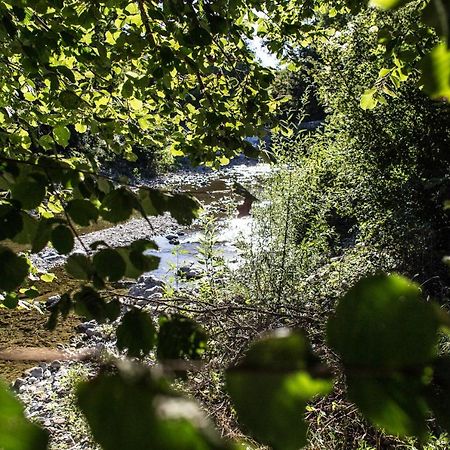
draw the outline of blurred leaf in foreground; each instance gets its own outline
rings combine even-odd
[[[241,423],[247,427],[252,435],[259,441],[277,450],[296,450],[306,445],[307,424],[302,420],[307,402],[317,395],[325,395],[332,389],[332,381],[326,374],[320,375],[316,372],[320,371],[319,361],[314,357],[306,340],[300,332],[281,329],[256,342],[250,347],[243,360],[236,366],[228,370],[226,376],[226,384]]]

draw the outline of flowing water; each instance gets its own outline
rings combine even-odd
[[[239,266],[240,260],[240,251],[237,245],[239,241],[250,239],[252,225],[251,208],[253,201],[258,201],[258,194],[264,179],[270,174],[272,169],[270,165],[251,162],[234,165],[211,174],[207,182],[201,182],[201,178],[191,180],[187,183],[183,183],[183,176],[175,187],[178,191],[192,194],[203,203],[208,215],[214,222],[215,233],[211,238],[212,242],[205,243],[205,233],[202,229],[201,220],[189,230],[167,235],[157,235],[153,239],[160,249],[148,252],[161,258],[159,268],[152,272],[155,277],[169,284],[179,284],[177,273],[181,270],[188,273],[191,267],[194,273],[199,269],[199,251],[206,245],[212,245],[214,253],[219,256],[229,268],[233,269]]]

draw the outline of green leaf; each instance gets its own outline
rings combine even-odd
[[[24,224],[23,218],[19,210],[11,205],[5,204],[0,204],[0,240],[10,239],[20,233],[23,228]]]
[[[40,280],[46,283],[51,283],[57,278],[55,274],[51,273],[45,273],[40,276]]]
[[[0,448],[7,450],[46,450],[48,443],[48,433],[40,428],[36,425],[29,422],[25,417],[22,406],[19,401],[2,382],[0,385]]]
[[[155,270],[159,267],[160,258],[154,255],[144,254],[148,250],[157,250],[158,248],[156,244],[152,241],[143,239],[133,242],[128,248],[128,252],[127,259],[133,266],[136,271],[141,274],[147,272]]]
[[[12,293],[7,295],[6,295],[2,303],[3,303],[4,306],[10,309],[13,309],[17,307],[19,299],[17,295],[18,294]]]
[[[13,199],[19,201],[24,209],[30,210],[39,206],[45,197],[46,193],[46,182],[40,173],[33,173],[24,178],[20,178],[18,182],[13,185],[11,189],[11,194]]]
[[[58,225],[52,232],[51,237],[52,243],[54,247],[59,253],[63,254],[67,254],[71,252],[74,246],[74,237],[72,231],[67,227],[63,225]]]
[[[145,272],[149,272],[158,268],[159,266],[160,258],[153,255],[143,255],[142,250],[136,249],[132,247],[120,248],[116,249],[120,254],[125,262],[126,266],[125,277],[136,279]]]
[[[325,395],[331,390],[332,382],[328,377],[325,378],[312,374],[320,369],[317,359],[313,356],[310,348],[302,334],[296,331],[282,329],[268,335],[252,344],[241,362],[236,366],[226,371],[226,387],[237,413],[239,421],[248,428],[252,435],[260,442],[276,450],[297,450],[306,444],[307,426],[304,421],[303,417],[307,402],[317,395]]]
[[[424,89],[432,98],[441,98],[450,99],[450,52],[445,44],[442,43],[433,48],[433,50],[421,60],[420,64],[421,70],[421,82],[423,83]]]
[[[82,101],[82,100],[75,92],[68,90],[66,90],[61,92],[59,96],[59,100],[62,106],[67,109],[72,110],[78,109]],[[67,139],[67,143],[70,136],[70,131],[69,133],[69,137]],[[63,146],[67,146],[67,144]]]
[[[47,219],[41,219],[37,225],[35,233],[33,237],[32,246],[32,253],[36,253],[42,250],[47,244],[51,237],[51,221]]]
[[[77,395],[79,407],[86,417],[95,440],[105,450],[170,450],[174,449],[197,450],[224,450],[233,448],[221,439],[195,403],[172,393],[164,380],[142,370],[132,367],[128,372],[101,373],[94,380],[79,385]]]
[[[172,360],[188,358],[193,359],[198,359],[202,356],[206,349],[207,343],[207,334],[199,324],[191,319],[180,315],[174,315],[170,317],[164,316],[160,317],[160,326],[158,338],[157,353],[158,360]]]
[[[136,200],[133,193],[124,188],[119,188],[106,195],[102,203],[100,211],[101,216],[106,220],[113,223],[117,223],[123,221],[128,220],[131,216],[133,208],[136,204]]]
[[[99,214],[98,210],[89,200],[81,199],[76,199],[68,202],[66,209],[67,212],[74,222],[82,226],[89,226],[92,222],[96,222],[98,218]]]
[[[39,141],[38,141],[42,148],[46,150],[50,150],[54,148],[55,146],[55,142],[51,135],[44,135],[39,138]]]
[[[93,258],[93,263],[97,273],[101,278],[108,278],[112,282],[120,280],[124,276],[126,269],[126,264],[124,260],[120,254],[116,250],[110,249],[104,249],[95,254]]]
[[[77,279],[86,280],[90,280],[93,274],[93,268],[91,262],[88,257],[81,253],[77,253],[72,255],[67,259],[66,266],[66,271],[72,276]]]
[[[53,130],[53,136],[57,144],[58,144],[64,148],[68,146],[71,134],[69,129],[65,126],[61,125],[60,126],[56,126]]]
[[[14,242],[24,245],[27,244],[32,244],[35,238],[38,227],[38,221],[27,213],[23,212],[21,213],[23,225],[21,231],[12,238]]]
[[[75,129],[78,133],[85,133],[87,130],[87,125],[83,123],[78,123],[74,125]]]
[[[370,0],[370,5],[373,6],[383,9],[392,9],[400,7],[406,4],[412,0]]]
[[[177,222],[183,225],[190,225],[194,219],[198,218],[199,215],[202,210],[202,206],[198,200],[191,196],[184,194],[171,194],[152,189],[140,189],[139,194],[139,199],[143,212],[147,215],[161,215],[168,211]]]
[[[201,205],[198,200],[193,197],[189,196],[185,194],[174,194],[168,198],[167,205],[167,209],[175,220],[182,225],[190,225],[194,219],[198,218],[200,213],[202,209]]]
[[[121,305],[120,301],[116,298],[106,303],[106,317],[109,321],[113,322],[114,321],[120,316],[121,312]]]
[[[361,280],[341,299],[337,307],[335,316],[330,319],[328,325],[328,339],[331,346],[338,351],[344,364],[365,367],[377,367],[381,364],[385,367],[399,368],[419,364],[428,363],[436,354],[437,333],[439,321],[433,304],[424,302],[420,299],[421,289],[409,280],[398,275],[380,275]]]
[[[128,98],[132,97],[134,89],[133,84],[130,80],[127,80],[124,84],[121,91],[122,95],[124,98]]]
[[[15,290],[23,283],[29,272],[29,266],[25,258],[17,255],[8,248],[0,246],[0,290],[7,291],[7,292]]]
[[[433,28],[439,36],[449,38],[449,23],[450,19],[449,8],[450,6],[447,0],[431,0],[422,11],[422,19],[424,23]]]
[[[156,340],[156,329],[150,316],[146,313],[137,309],[133,309],[126,313],[116,331],[117,339],[117,345],[120,350],[127,350],[128,355],[132,357],[139,357],[147,355],[154,347]]]
[[[73,296],[75,313],[89,320],[95,319],[99,323],[103,323],[109,319],[110,321],[111,311],[108,305],[96,290],[90,287],[85,286]]]
[[[351,399],[370,420],[390,433],[401,435],[415,435],[422,438],[425,433],[428,410],[423,397],[424,377],[427,367],[435,356],[440,322],[436,309],[431,303],[426,303],[420,300],[421,291],[417,285],[398,275],[380,275],[359,281],[339,302],[335,316],[328,321],[328,343],[340,355],[347,376],[348,394]]]
[[[376,94],[376,90],[377,89],[373,88],[365,91],[363,95],[361,97],[360,103],[360,107],[364,110],[370,110],[374,109],[377,105],[377,101],[374,97],[375,92]]]
[[[56,327],[58,320],[58,316],[61,315],[65,320],[73,307],[73,303],[71,298],[68,293],[64,293],[57,302],[52,304],[50,308],[50,315],[46,324],[46,329],[53,331]]]

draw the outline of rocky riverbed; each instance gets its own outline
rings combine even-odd
[[[86,245],[101,240],[114,247],[126,245],[136,239],[146,238],[155,240],[160,247],[156,254],[161,257],[160,268],[153,273],[145,274],[136,281],[126,281],[120,284],[122,314],[132,305],[155,313],[164,312],[169,308],[164,303],[164,298],[171,283],[176,279],[176,289],[196,290],[196,281],[205,275],[197,263],[197,254],[202,239],[201,220],[188,227],[181,227],[168,214],[160,217],[151,218],[152,227],[143,219],[135,218],[125,223],[83,234],[82,239]],[[97,369],[97,363],[90,361],[79,362],[69,361],[42,362],[25,370],[12,384],[19,397],[26,406],[26,415],[49,430],[53,449],[90,449],[95,447],[90,439],[88,430],[80,413],[74,405],[74,391],[76,383],[93,375]],[[236,205],[243,202],[243,197],[235,192],[234,185],[243,185],[253,193],[257,191],[259,181],[271,171],[268,166],[246,162],[218,171],[184,171],[154,180],[142,180],[145,184],[193,194],[202,202],[208,215],[214,218],[219,236],[215,241],[216,248],[230,264],[236,263],[237,257],[234,242],[241,233],[249,230],[250,220],[245,209],[237,214]],[[71,323],[72,335],[55,346],[62,351],[76,351],[80,349],[93,349],[98,353],[106,353],[120,357],[115,344],[115,324],[99,325],[94,322]],[[34,257],[33,262],[41,270],[53,270],[64,263],[65,258],[49,247]],[[74,251],[82,251],[80,245]]]
[[[66,359],[43,362],[24,371],[20,377],[13,381],[12,386],[15,391],[25,406],[25,413],[31,420],[35,421],[49,431],[51,442],[50,448],[56,450],[70,449],[75,450],[89,450],[98,448],[91,440],[90,433],[81,413],[76,406],[75,393],[77,384],[94,376],[99,367],[99,360],[104,356],[119,358],[123,356],[116,347],[115,330],[120,321],[120,317],[116,322],[100,325],[93,321],[81,322],[75,328],[75,333],[66,344],[57,346],[63,356],[76,355],[81,353],[92,355],[92,358],[82,361]],[[155,314],[159,311],[154,302],[163,298],[164,283],[150,275],[143,275],[129,288],[129,295],[142,297],[139,301],[121,297],[121,317],[132,307],[137,307]]]

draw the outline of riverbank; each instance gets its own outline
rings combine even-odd
[[[161,259],[160,267],[151,274],[147,274],[136,281],[128,280],[115,286],[122,305],[122,315],[130,303],[155,313],[169,310],[163,303],[170,288],[173,296],[173,288],[194,294],[198,282],[206,275],[197,264],[198,254],[204,235],[205,217],[214,222],[215,231],[219,236],[213,240],[214,249],[232,264],[237,262],[237,250],[233,241],[248,230],[250,222],[247,212],[237,208],[238,204],[246,203],[245,190],[256,193],[262,179],[270,174],[270,166],[245,161],[219,171],[186,170],[151,180],[140,180],[143,185],[192,194],[204,204],[204,216],[189,227],[181,226],[168,215],[150,218],[151,226],[143,218],[134,218],[124,223],[80,234],[85,246],[97,241],[104,241],[113,247],[126,245],[137,239],[152,239],[159,245],[159,250],[155,252]],[[91,449],[89,438],[77,409],[66,400],[73,397],[74,380],[88,376],[96,370],[96,362],[76,362],[71,360],[52,362],[26,361],[3,361],[1,366],[3,379],[11,383],[26,406],[26,414],[49,430],[52,438],[52,448]],[[106,351],[119,357],[115,344],[115,331],[116,323],[102,326],[73,317],[59,324],[54,332],[44,331],[47,316],[34,309],[30,311],[0,311],[0,320],[10,324],[8,332],[5,328],[4,340],[0,342],[1,349],[32,347],[65,351],[92,350],[99,353]],[[66,258],[48,247],[32,258],[35,266],[42,270],[54,272],[59,278],[49,285],[42,301],[60,294],[74,281],[69,280],[61,268]],[[83,251],[81,244],[77,243],[73,251]]]

